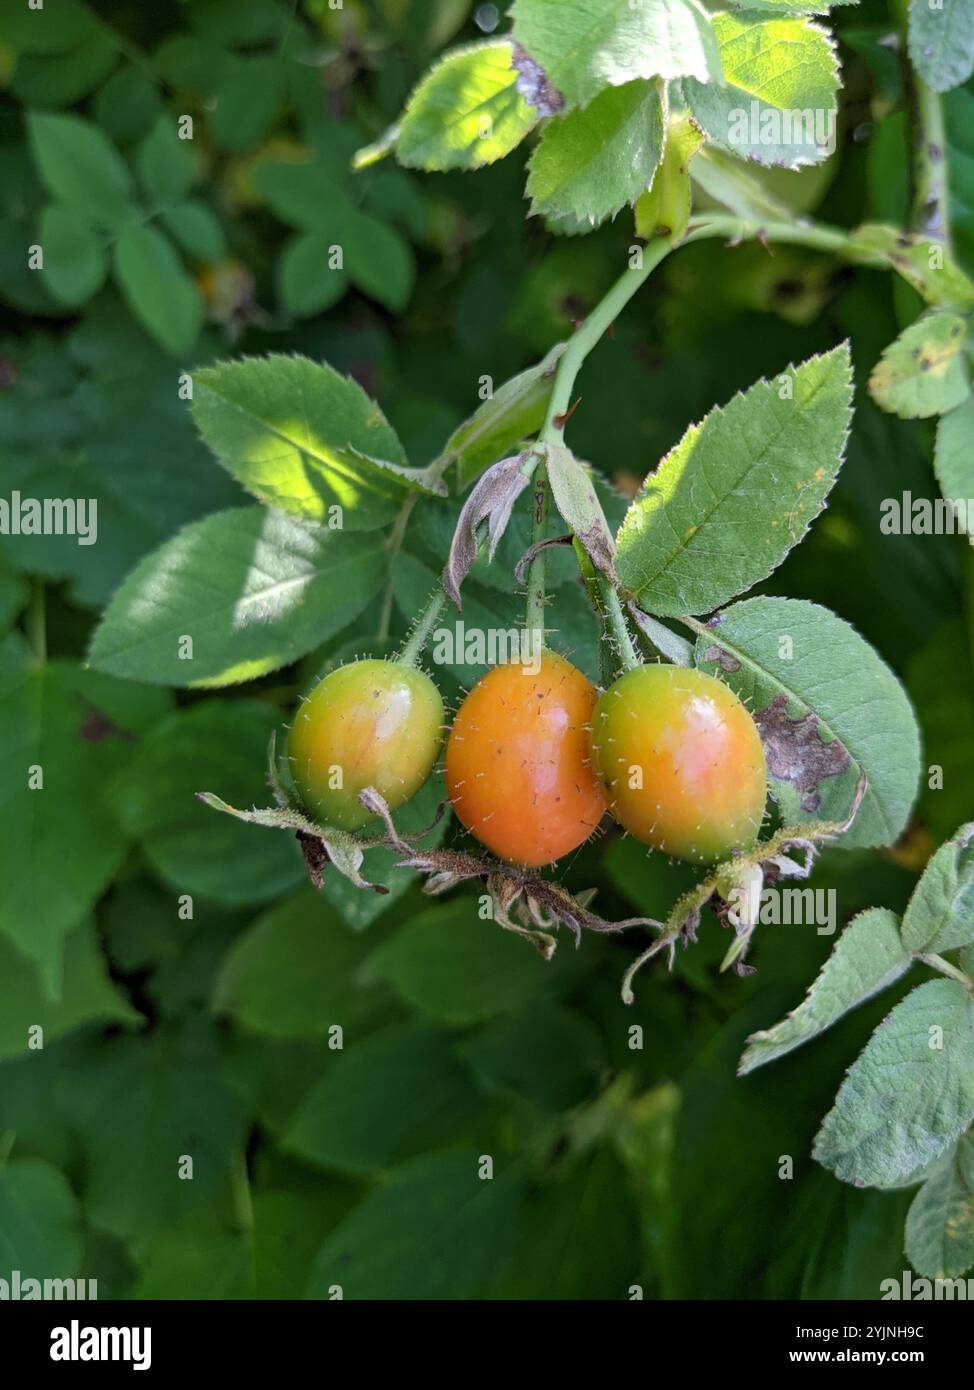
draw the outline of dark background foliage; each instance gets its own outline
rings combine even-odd
[[[763,928],[748,980],[715,973],[727,939],[711,917],[697,946],[641,977],[631,1010],[618,997],[634,940],[564,942],[552,965],[477,917],[471,889],[433,903],[403,874],[385,900],[334,883],[315,896],[291,841],[214,815],[191,795],[210,788],[238,805],[261,799],[265,740],[324,664],[375,646],[379,604],[302,663],[240,688],[174,694],[85,672],[83,655],[101,609],[135,561],[188,521],[245,499],[198,439],[177,388],[180,371],[241,352],[299,351],[353,375],[380,401],[418,465],[473,408],[481,375],[499,382],[541,357],[609,286],[633,236],[627,215],[587,237],[556,239],[524,215],[523,152],[477,175],[412,175],[387,162],[352,175],[348,156],[395,119],[412,84],[446,42],[474,39],[500,17],[465,0],[349,0],[336,12],[324,0],[48,3],[58,23],[41,42],[32,17],[8,0],[0,44],[0,492],[99,498],[99,542],[86,549],[67,537],[0,537],[0,758],[0,1271],[97,1277],[101,1296],[324,1296],[339,1282],[349,1296],[625,1297],[634,1283],[649,1297],[876,1297],[880,1279],[901,1271],[905,1195],[847,1189],[811,1162],[810,1142],[846,1068],[892,1001],[885,995],[805,1049],[742,1081],[734,1073],[744,1036],[796,1005],[832,943],[808,927]],[[828,510],[764,590],[817,600],[852,622],[907,682],[925,735],[925,763],[944,766],[945,790],[922,792],[913,827],[894,851],[825,853],[810,886],[836,889],[842,922],[870,903],[901,910],[929,850],[966,818],[974,757],[970,549],[962,538],[880,536],[879,501],[894,495],[935,496],[929,426],[883,416],[864,393],[870,368],[919,302],[891,277],[797,250],[706,243],[681,250],[653,277],[581,373],[572,446],[624,489],[645,474],[693,421],[760,377],[849,337],[860,391],[848,457]],[[137,178],[160,113],[192,113],[197,131],[181,238],[169,223],[171,256],[67,309],[25,261],[46,198],[24,122],[27,112],[74,112],[99,125]],[[885,7],[871,2],[837,16],[845,89],[838,152],[819,173],[780,178],[780,189],[838,224],[905,216],[904,116]],[[685,886],[685,872],[612,835],[585,847],[566,867],[573,888],[596,886],[603,915],[660,914]],[[392,573],[394,639],[426,598],[448,542],[450,507],[423,510]],[[974,89],[947,97],[957,249],[974,271]],[[336,302],[306,270],[296,240],[331,234],[350,206],[361,216],[359,250]],[[557,589],[551,621],[580,664],[594,670],[594,629],[572,584]],[[39,746],[51,777],[24,850],[20,788],[25,748]],[[48,929],[64,933],[63,988],[54,1002],[22,941]],[[505,615],[514,583],[498,569],[470,581],[469,598]],[[492,1155],[496,1177],[471,1193],[471,1163]],[[44,1049],[27,1050],[28,1029],[41,1024]],[[193,1157],[192,1181],[177,1177],[180,1155]],[[328,1047],[333,1024],[345,1029],[344,1050]]]

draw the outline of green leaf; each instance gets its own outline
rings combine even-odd
[[[39,237],[44,256],[43,273],[46,284],[56,299],[70,306],[81,305],[93,296],[101,286],[107,273],[108,263],[102,235],[85,217],[75,210],[54,203],[45,208],[41,214]]]
[[[786,1054],[829,1028],[848,1012],[901,978],[912,964],[912,956],[901,940],[898,918],[885,908],[871,908],[859,914],[848,924],[801,1004],[776,1026],[752,1034],[738,1067],[738,1074],[743,1075]]]
[[[285,1148],[321,1166],[364,1174],[380,1172],[429,1149],[470,1141],[487,1143],[490,1137],[485,1128],[475,1133],[484,1113],[484,1103],[474,1088],[469,1073],[457,1057],[448,1036],[413,1022],[382,1030],[342,1052],[321,1081],[305,1096],[284,1136]]]
[[[444,1023],[466,1025],[521,1008],[534,998],[550,998],[568,989],[589,962],[578,963],[574,952],[561,950],[547,963],[523,942],[494,922],[479,917],[479,899],[465,896],[415,916],[370,956],[364,977],[387,981],[409,1006]]]
[[[965,82],[974,70],[974,9],[969,0],[941,0],[935,7],[930,0],[913,0],[909,6],[908,29],[908,45],[910,60],[920,77],[937,92],[945,92]]]
[[[628,0],[606,0],[594,7],[585,0],[516,0],[513,10],[514,37],[570,106],[585,106],[607,86],[622,86],[636,79],[694,77],[703,82],[721,82],[721,66],[710,18],[694,0],[643,0],[635,5]]]
[[[544,359],[501,384],[450,437],[444,449],[444,456],[456,462],[460,488],[464,488],[491,463],[509,454],[517,443],[536,432],[542,425],[550,396],[558,360],[565,349],[565,344],[558,344],[545,355]]]
[[[284,101],[287,66],[278,52],[249,56],[222,54],[223,61],[214,86],[214,107],[209,123],[214,137],[223,148],[235,152],[247,151],[258,145],[272,126]]]
[[[596,493],[592,472],[564,445],[549,445],[546,454],[547,476],[555,506],[560,516],[587,552],[594,565],[606,575],[614,578],[614,564],[615,544]]]
[[[542,1188],[525,1210],[519,1244],[490,1294],[492,1298],[531,1300],[543,1289],[545,1297],[553,1300],[576,1299],[620,1300],[626,1298],[639,1270],[641,1250],[633,1236],[639,1216],[627,1184],[625,1170],[610,1149],[603,1145],[546,1175]]]
[[[495,1018],[461,1043],[458,1050],[484,1087],[527,1100],[543,1112],[554,1114],[575,1107],[593,1092],[598,1074],[605,1063],[604,1051],[597,1030],[584,1016],[561,1005],[532,1002],[519,1012]]]
[[[223,963],[213,992],[213,1010],[232,1017],[243,1029],[268,1037],[285,1039],[326,1036],[335,1024],[351,1035],[376,1012],[376,992],[362,988],[358,981],[359,968],[373,944],[364,934],[351,932],[320,894],[307,889],[266,911],[239,937]]]
[[[138,172],[143,189],[151,206],[160,208],[183,201],[194,180],[196,168],[192,142],[180,138],[177,132],[175,118],[167,112],[160,115],[151,132],[140,146],[137,157]]]
[[[851,416],[852,372],[847,344],[780,374],[773,384],[762,380],[692,427],[647,478],[628,512],[618,536],[618,572],[621,583],[650,613],[669,616],[709,611],[768,576],[800,540],[823,507],[842,462]]]
[[[204,203],[194,200],[189,200],[167,208],[161,214],[161,220],[183,252],[194,259],[211,264],[219,261],[226,256],[226,242],[222,226],[216,214]]]
[[[132,186],[128,168],[114,147],[95,125],[76,116],[31,112],[27,119],[31,147],[41,178],[51,194],[60,202],[82,213],[99,226],[115,231],[131,213]]]
[[[344,266],[352,282],[358,289],[394,312],[400,312],[409,301],[415,280],[415,261],[409,244],[392,226],[352,208],[347,215],[341,232]]]
[[[63,1097],[64,1109],[80,1145],[79,1170],[84,1176],[83,1196],[87,1215],[94,1226],[123,1240],[139,1240],[172,1226],[211,1198],[223,1184],[231,1153],[243,1142],[243,1106],[221,1077],[220,1041],[214,1031],[196,1016],[182,1028],[163,1027],[144,1039],[128,1036],[93,1041],[71,1069],[72,1083]],[[190,1177],[186,1159],[193,1161]]]
[[[143,852],[157,874],[177,892],[198,895],[215,902],[249,904],[265,901],[303,881],[303,862],[294,838],[253,828],[232,817],[215,815],[197,799],[197,793],[214,787],[236,805],[264,804],[268,798],[264,772],[268,742],[279,721],[272,707],[256,701],[214,699],[174,712],[153,728],[113,789],[113,800],[128,835],[141,842]]]
[[[7,1163],[0,1169],[0,1267],[7,1282],[19,1270],[22,1288],[25,1280],[66,1280],[82,1278],[83,1234],[81,1208],[64,1175],[50,1163],[38,1158],[20,1158]]]
[[[499,39],[454,50],[443,57],[422,80],[409,99],[395,135],[396,157],[406,166],[429,170],[476,169],[505,157],[523,140],[539,117],[518,92],[510,41]]]
[[[339,300],[347,289],[348,281],[344,270],[330,265],[334,249],[331,237],[326,233],[308,232],[291,239],[282,252],[277,267],[279,294],[286,309],[295,315],[310,316],[323,312]]]
[[[589,105],[548,123],[532,156],[526,190],[531,200],[531,213],[558,217],[566,215],[595,225],[616,214],[624,205],[634,203],[652,182],[662,155],[664,139],[664,110],[658,86],[636,81],[602,92]]]
[[[30,595],[30,589],[26,578],[8,559],[4,552],[0,549],[0,635],[4,635],[27,603]]]
[[[203,300],[194,282],[184,268],[169,239],[154,226],[130,222],[120,233],[114,245],[113,256],[114,273],[132,314],[163,348],[176,356],[189,351],[198,337],[203,321]]]
[[[407,468],[401,444],[379,408],[353,380],[304,357],[272,356],[264,359],[246,358],[202,369],[195,374],[193,416],[202,435],[221,463],[261,501],[304,518],[334,522],[351,531],[375,529],[392,519],[410,491],[437,491],[424,483],[421,471]]]
[[[942,416],[938,423],[933,465],[944,498],[957,503],[956,518],[958,530],[966,531],[969,537],[974,537],[974,518],[967,515],[969,500],[974,498],[974,397],[968,397],[964,402]]]
[[[779,165],[792,169],[819,162],[834,149],[839,72],[834,47],[828,33],[807,19],[740,15],[727,12],[712,17],[727,86],[705,85],[690,78],[683,84],[692,114],[712,140],[735,155],[766,165]]]
[[[843,1181],[886,1188],[904,1182],[949,1148],[974,1120],[974,1003],[959,983],[945,979],[925,983],[910,993],[881,1024],[849,1072],[815,1141],[814,1157]]]
[[[98,21],[83,0],[57,0],[52,4],[46,4],[40,13],[26,4],[22,6],[7,6],[0,18],[0,41],[21,53],[38,54],[50,54],[63,53],[91,38],[98,30]]]
[[[923,418],[943,414],[964,402],[970,394],[964,348],[968,323],[960,315],[944,312],[933,312],[924,316],[904,330],[885,351],[873,370],[869,383],[870,393],[882,408],[902,418]]]
[[[290,663],[345,627],[382,588],[385,568],[382,538],[347,535],[256,506],[220,512],[188,526],[138,564],[112,599],[93,638],[89,658],[96,669],[133,679],[175,686],[220,686],[252,679]]]
[[[127,842],[110,800],[111,776],[131,757],[131,744],[166,708],[156,692],[124,687],[64,663],[34,664],[18,641],[9,637],[0,647],[0,721],[5,732],[2,745],[4,798],[0,807],[0,933],[39,968],[48,998],[57,999],[61,993],[63,938],[84,920],[124,858]]]
[[[878,258],[889,265],[931,305],[946,305],[969,309],[974,305],[974,284],[940,242],[933,242],[920,235],[911,235],[896,227],[883,224],[863,224],[851,232],[848,249],[851,257],[869,263]]]
[[[337,1285],[346,1299],[467,1299],[483,1293],[510,1257],[518,1235],[526,1182],[519,1166],[507,1165],[491,1178],[481,1178],[479,1154],[475,1151],[425,1155],[397,1169],[387,1182],[375,1188],[327,1238],[315,1260],[306,1296],[326,1299]]]
[[[953,838],[942,845],[928,862],[904,914],[902,932],[904,944],[909,950],[939,953],[968,946],[974,941],[974,821],[960,827]]]
[[[905,1231],[905,1254],[920,1275],[929,1278],[954,1278],[964,1275],[974,1264],[974,1135],[968,1134],[927,1179],[913,1201],[907,1216]]]
[[[30,1030],[41,1027],[44,1047],[81,1024],[94,1021],[132,1023],[141,1021],[141,1016],[126,1001],[109,979],[97,935],[91,923],[87,922],[69,932],[64,941],[64,989],[59,1002],[53,1002],[45,995],[38,975],[27,960],[0,936],[0,969],[4,982],[5,1004],[0,1019],[0,1058],[26,1053],[32,1036]]]
[[[739,602],[715,617],[697,640],[696,665],[720,675],[749,705],[764,740],[771,789],[779,803],[786,825],[812,819],[841,821],[847,814],[862,770],[869,782],[856,820],[840,841],[843,848],[892,844],[906,826],[920,777],[920,744],[914,715],[906,694],[889,668],[851,626],[824,608],[806,601],[761,597]]]

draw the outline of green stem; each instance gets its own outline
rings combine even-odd
[[[914,231],[949,246],[950,238],[947,151],[947,139],[941,96],[927,85],[918,74],[914,74],[911,108],[912,126],[912,193],[911,226]]]
[[[854,243],[848,232],[828,225],[802,221],[746,220],[731,214],[707,214],[691,219],[690,229],[683,243],[715,237],[726,237],[734,242],[758,237],[781,244],[796,245],[832,253],[845,254],[855,253],[857,259],[865,260],[863,253]],[[882,258],[877,256],[876,263],[883,264]]]
[[[418,617],[410,635],[400,653],[395,659],[398,664],[410,667],[417,667],[430,635],[446,603],[446,596],[439,585],[434,591],[422,613]]]
[[[528,573],[525,626],[531,651],[539,650],[544,645],[546,589],[546,552],[539,548],[531,561]],[[535,468],[533,479],[533,543],[539,547],[546,538],[550,494],[545,463],[541,462]]]
[[[46,615],[46,601],[45,586],[42,580],[35,580],[32,585],[29,603],[26,615],[26,630],[31,649],[38,664],[43,665],[47,658]]]
[[[622,607],[618,592],[608,578],[600,576],[598,581],[603,593],[608,629],[616,648],[622,670],[630,670],[639,666],[641,662],[633,642]]]
[[[628,302],[673,246],[672,238],[655,238],[642,248],[641,265],[627,269],[576,331],[559,360],[545,421],[539,439],[547,443],[562,443],[565,420],[570,407],[576,377],[589,352],[594,348]]]
[[[394,596],[394,589],[391,573],[391,567],[401,549],[411,513],[420,495],[414,492],[405,499],[398,513],[386,543],[390,573],[384,593],[377,635],[378,641],[384,641],[389,637]]]
[[[969,994],[974,998],[974,980],[957,967],[936,953],[914,952],[914,958],[942,974],[951,978],[962,984]]]
[[[255,1238],[255,1222],[253,1204],[246,1155],[242,1146],[238,1146],[231,1156],[229,1171],[234,1213],[246,1247],[252,1290],[252,1296],[256,1297],[257,1281]]]

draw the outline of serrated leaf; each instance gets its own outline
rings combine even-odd
[[[961,984],[944,978],[921,985],[907,996],[877,1029],[847,1075],[815,1141],[813,1156],[842,1180],[860,1185],[889,1187],[909,1178],[949,1148],[974,1120],[974,1002]]]
[[[838,843],[845,847],[893,844],[906,825],[920,778],[920,744],[915,718],[906,694],[890,669],[850,625],[820,606],[799,600],[760,597],[743,601],[718,614],[697,641],[696,665],[720,675],[750,706],[764,741],[771,790],[781,807],[783,822],[793,824],[812,819],[841,820],[848,814],[862,770],[869,782],[855,822]]]
[[[93,223],[110,230],[116,229],[131,212],[132,184],[128,169],[118,152],[101,131],[91,123],[76,116],[33,112],[28,115],[28,128],[33,155],[44,184],[59,202],[83,212]]]
[[[198,337],[203,321],[203,300],[195,283],[188,274],[167,236],[150,224],[131,222],[123,228],[113,246],[113,269],[120,288],[134,317],[165,350],[177,356],[190,350]]]
[[[386,568],[381,537],[348,535],[257,506],[222,511],[190,525],[145,558],[127,578],[107,608],[92,641],[89,659],[94,668],[124,677],[173,686],[221,686],[251,679],[292,662],[350,623],[382,587]]]
[[[548,122],[530,161],[527,188],[532,213],[571,217],[595,225],[618,212],[625,205],[635,202],[652,181],[662,154],[664,138],[664,109],[657,85],[636,81],[601,92],[588,106]]]
[[[896,915],[884,908],[871,908],[859,914],[848,924],[802,1002],[780,1023],[771,1028],[751,1034],[738,1067],[738,1075],[744,1075],[784,1055],[825,1031],[847,1013],[899,979],[912,964],[912,955],[900,939],[899,923]]]
[[[951,306],[968,309],[974,305],[974,283],[963,271],[942,243],[884,224],[862,224],[850,233],[848,249],[851,258],[869,262],[878,259],[895,269],[922,297],[928,304]]]
[[[310,520],[341,520],[342,529],[352,531],[375,529],[392,519],[410,491],[437,491],[424,483],[421,471],[406,468],[403,447],[380,409],[353,380],[307,358],[275,355],[267,358],[245,358],[201,369],[195,374],[192,413],[201,434],[220,462],[260,501]]]
[[[958,1278],[974,1266],[974,1135],[968,1134],[961,1139],[957,1147],[926,1180],[914,1199],[907,1216],[905,1231],[905,1254],[920,1275],[927,1278]]]
[[[704,85],[690,77],[683,86],[692,114],[713,141],[738,156],[766,165],[779,165],[792,169],[821,162],[834,147],[839,73],[833,45],[828,33],[807,19],[740,15],[728,12],[712,16],[726,85]]]
[[[514,39],[543,71],[548,83],[560,92],[569,106],[586,106],[607,86],[622,86],[636,79],[694,77],[703,82],[721,82],[720,60],[709,15],[693,0],[643,0],[635,5],[629,0],[606,0],[594,7],[586,0],[517,0],[513,8]]]
[[[960,827],[955,836],[940,847],[927,864],[904,914],[902,932],[904,943],[909,950],[939,953],[968,946],[974,942],[974,821]]]
[[[969,0],[941,0],[935,5],[929,0],[911,0],[908,18],[908,45],[910,60],[920,77],[937,92],[945,92],[965,82],[974,70],[974,7]]]
[[[79,211],[55,204],[45,208],[41,214],[39,236],[43,252],[43,277],[50,291],[59,301],[70,306],[80,306],[93,296],[101,286],[107,273],[108,261],[102,234]]]
[[[855,822],[838,843],[844,847],[892,844],[905,827],[920,779],[920,737],[909,700],[893,673],[854,628],[823,607],[797,599],[747,598],[716,616],[696,643],[696,665],[714,671],[748,702],[759,727],[768,765],[768,781],[787,825],[806,820],[841,820],[848,814],[860,775],[866,770],[868,785]]]
[[[974,518],[968,515],[969,500],[974,498],[974,397],[968,397],[963,403],[942,416],[938,423],[933,463],[935,472],[944,498],[957,503],[957,525],[959,530],[965,530],[974,541]]]
[[[409,99],[395,135],[396,157],[406,166],[429,170],[474,169],[490,164],[510,153],[536,124],[539,115],[525,101],[516,87],[518,74],[512,65],[512,47],[505,38],[454,50],[443,57],[422,80]]]
[[[882,408],[902,418],[923,418],[943,414],[961,404],[970,394],[965,349],[968,328],[966,320],[959,315],[945,312],[934,312],[925,315],[904,330],[885,351],[873,370],[869,383],[870,393]]]
[[[618,536],[618,573],[622,585],[651,614],[676,615],[709,611],[769,575],[801,539],[823,506],[842,462],[851,414],[852,375],[848,347],[844,345],[782,373],[773,384],[762,380],[722,408],[716,406],[699,425],[691,426],[680,442],[648,477],[628,511]]]

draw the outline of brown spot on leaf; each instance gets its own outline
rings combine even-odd
[[[564,110],[565,98],[549,79],[541,65],[531,58],[520,44],[515,44],[513,48],[512,65],[518,73],[516,88],[527,104],[534,107],[542,116],[550,116]]]
[[[704,650],[703,657],[705,662],[719,664],[722,670],[729,673],[733,673],[739,670],[741,666],[741,662],[729,652],[719,646],[713,645]]]
[[[852,757],[838,738],[827,742],[822,739],[818,717],[811,711],[798,720],[788,717],[788,696],[780,694],[764,709],[755,713],[754,718],[764,745],[768,770],[773,777],[793,784],[800,794],[800,802],[803,812],[814,813],[822,801],[817,788],[823,779],[839,775],[849,766]]]
[[[92,706],[79,727],[79,732],[82,739],[91,743],[99,743],[109,738],[120,738],[129,742],[136,742],[135,735],[117,725],[104,711]]]

